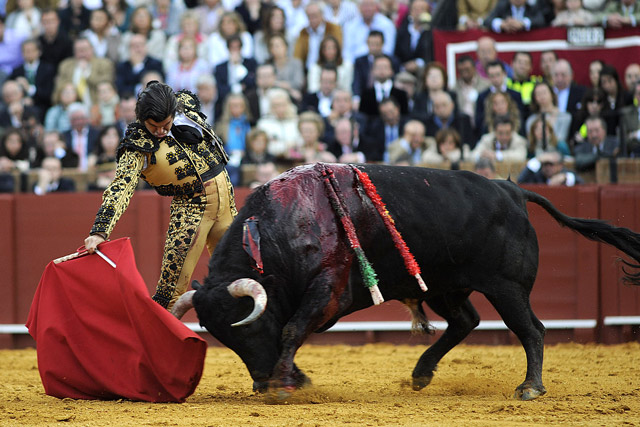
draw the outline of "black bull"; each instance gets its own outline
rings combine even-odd
[[[603,221],[573,218],[562,214],[544,197],[519,187],[511,181],[492,181],[470,172],[359,164],[358,169],[368,174],[420,267],[429,291],[423,292],[405,267],[403,259],[351,166],[319,164],[292,169],[259,188],[252,194],[215,250],[204,285],[184,295],[176,305],[174,313],[179,317],[193,305],[196,310],[200,323],[215,337],[238,354],[247,366],[257,390],[275,392],[281,397],[310,381],[294,362],[295,353],[311,333],[324,331],[345,315],[372,305],[371,296],[363,281],[353,249],[331,203],[321,172],[328,166],[335,174],[346,210],[352,221],[361,245],[377,274],[381,293],[385,300],[399,300],[408,305],[421,327],[428,325],[421,305],[423,301],[448,323],[447,329],[437,341],[422,354],[412,374],[414,389],[418,390],[430,383],[439,360],[479,324],[479,317],[468,296],[475,291],[483,294],[522,343],[527,357],[526,380],[516,388],[516,397],[527,401],[545,393],[541,377],[545,328],[532,311],[529,298],[538,269],[538,243],[526,209],[527,201],[540,205],[558,222],[590,239],[611,244],[640,263],[640,235],[627,229],[614,227]],[[248,217],[258,218],[263,274],[256,271],[254,261],[243,248],[243,224]],[[638,275],[625,272],[627,281],[638,285]],[[639,266],[625,262],[627,268]]]

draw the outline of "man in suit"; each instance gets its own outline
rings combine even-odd
[[[44,116],[51,104],[51,98],[53,90],[53,77],[57,71],[53,65],[45,62],[41,61],[41,51],[39,43],[37,39],[28,39],[23,42],[22,47],[22,53],[24,60],[23,64],[15,68],[9,77],[10,80],[16,80],[22,86],[25,91],[26,95],[32,99],[40,114],[40,122],[43,122]]]
[[[45,157],[42,161],[42,163],[38,172],[38,182],[34,185],[33,192],[38,195],[43,195],[54,192],[72,192],[76,190],[74,181],[68,178],[62,177],[62,164],[60,159],[56,157]]]
[[[252,58],[246,58],[242,56],[242,41],[240,36],[234,35],[227,40],[227,45],[229,52],[229,59],[215,67],[214,74],[217,83],[218,93],[218,102],[221,106],[229,93],[241,93],[255,87],[256,83],[256,76],[257,62]]]
[[[398,29],[395,48],[395,55],[400,61],[405,70],[414,74],[425,67],[423,66],[432,60],[432,44],[433,46],[432,33],[430,27],[430,21],[425,21],[424,16],[429,12],[429,3],[425,0],[412,0],[410,7],[410,12],[402,21]]]
[[[494,92],[506,92],[514,101],[517,105],[520,112],[521,122],[524,122],[526,118],[525,106],[523,105],[520,93],[508,88],[507,85],[507,74],[504,65],[501,61],[493,61],[487,65],[487,71],[490,83],[490,87],[479,94],[476,102],[475,125],[476,132],[481,132],[485,119],[485,101],[490,94]]]
[[[349,91],[341,89],[336,89],[333,94],[331,110],[328,116],[324,118],[325,126],[325,131],[323,135],[320,139],[327,142],[331,141],[336,137],[335,132],[336,132],[335,127],[338,122],[343,119],[350,119],[358,129],[364,129],[366,122],[366,116],[354,109],[352,96]]]
[[[256,72],[256,84],[255,88],[250,88],[244,92],[249,104],[249,110],[253,118],[259,118],[268,114],[270,108],[267,93],[270,89],[275,88],[276,78],[276,71],[274,65],[269,63],[258,66]]]
[[[619,120],[620,130],[620,134],[622,139],[621,156],[640,157],[640,81],[632,85],[630,100],[629,104],[620,110],[620,116]]]
[[[601,23],[603,27],[610,28],[637,27],[640,20],[640,8],[636,0],[622,0],[618,1],[609,1],[602,12],[596,16]]]
[[[457,130],[461,137],[461,143],[466,144],[472,149],[475,145],[476,141],[474,135],[471,125],[471,121],[468,115],[456,111],[455,106],[450,94],[446,91],[441,91],[432,95],[433,107],[433,113],[427,116],[423,122],[426,127],[426,136],[434,137],[440,129],[453,128]]]
[[[40,60],[51,64],[57,69],[60,63],[65,59],[73,56],[73,43],[69,36],[60,30],[60,20],[56,9],[44,9],[41,13],[42,34],[38,38],[41,48],[42,55]]]
[[[335,67],[326,66],[322,68],[320,76],[320,89],[316,92],[306,94],[303,99],[300,106],[299,112],[312,111],[319,114],[324,118],[328,117],[331,112],[331,108],[335,91],[337,86],[337,71]]]
[[[373,64],[372,72],[374,79],[373,87],[364,90],[361,96],[361,101],[359,107],[359,111],[369,116],[374,116],[379,113],[378,104],[384,99],[390,97],[395,99],[399,105],[401,114],[408,115],[408,98],[406,92],[395,87],[393,83],[393,79],[394,73],[391,59],[387,56],[383,54],[376,57]]]
[[[150,71],[155,71],[164,77],[164,74],[162,62],[148,55],[146,41],[146,37],[141,34],[134,34],[130,37],[129,44],[129,59],[119,62],[116,66],[116,86],[119,94],[124,93],[138,93],[143,75]]]
[[[73,103],[68,108],[68,112],[71,125],[71,129],[63,133],[63,137],[66,143],[67,151],[72,150],[78,155],[78,169],[82,171],[86,171],[88,167],[88,157],[95,149],[98,141],[100,130],[90,125],[90,115],[86,106],[81,103]]]
[[[55,94],[67,83],[73,83],[75,86],[81,101],[86,103],[92,105],[98,102],[97,91],[98,84],[105,81],[114,82],[114,67],[112,62],[108,59],[95,57],[92,46],[88,39],[79,36],[74,42],[74,53],[73,57],[63,60],[60,64],[56,78],[54,89]]]
[[[370,117],[367,125],[363,132],[365,137],[371,142],[367,146],[363,146],[361,150],[368,162],[389,162],[389,158],[388,147],[403,134],[403,130],[404,126],[408,120],[406,116],[402,115],[400,106],[394,97],[383,98],[378,107],[379,111],[377,117]]]
[[[471,124],[475,126],[475,120],[476,102],[479,94],[485,90],[490,86],[490,82],[486,79],[480,76],[477,72],[473,58],[468,55],[463,55],[458,58],[456,62],[457,74],[458,77],[455,86],[456,98],[460,111],[470,116]]]
[[[485,26],[497,33],[507,33],[511,34],[543,27],[547,25],[543,14],[539,7],[534,7],[528,4],[526,0],[509,0],[508,2],[500,1],[484,21]]]
[[[558,59],[552,69],[552,74],[554,86],[554,92],[557,94],[559,111],[570,113],[573,117],[581,107],[581,101],[583,97],[585,90],[583,86],[578,85],[573,82],[573,71],[570,63],[565,59]]]
[[[339,41],[340,46],[342,46],[342,30],[340,25],[335,24],[325,21],[321,4],[316,1],[312,1],[307,4],[305,10],[308,20],[308,25],[301,30],[294,47],[294,57],[299,59],[304,64],[307,70],[318,61],[319,49],[321,41],[328,36],[332,36]]]
[[[130,92],[120,94],[120,99],[116,109],[116,117],[117,119],[115,124],[117,128],[120,138],[123,138],[128,125],[136,120],[135,105],[136,107],[137,100],[136,96]]]
[[[602,117],[596,116],[588,118],[585,123],[587,130],[587,141],[577,144],[574,149],[575,167],[578,172],[594,170],[598,160],[602,158],[612,158],[617,156],[619,152],[619,142],[616,137],[607,135],[607,126],[605,121]]]

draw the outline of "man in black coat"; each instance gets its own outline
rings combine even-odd
[[[62,165],[61,160],[56,157],[45,157],[41,164],[38,176],[38,182],[34,185],[33,192],[38,195],[43,195],[54,192],[73,192],[76,190],[75,183],[72,179],[68,178],[62,177]]]
[[[422,121],[425,125],[426,129],[426,136],[434,137],[441,129],[450,128],[456,129],[460,135],[462,144],[467,144],[471,150],[474,148],[476,141],[472,127],[470,117],[466,114],[456,111],[455,106],[450,94],[446,91],[442,91],[432,95],[433,107],[433,113],[429,115]]]
[[[403,19],[397,31],[394,55],[399,59],[405,70],[414,74],[424,67],[424,65],[432,60],[432,47],[433,43],[430,22],[423,20],[429,9],[429,3],[425,0],[415,0],[411,2],[409,14]]]
[[[57,71],[54,65],[41,61],[41,50],[39,42],[35,39],[27,39],[22,44],[22,53],[24,60],[23,64],[13,69],[9,79],[18,81],[25,90],[26,95],[30,97],[40,113],[39,119],[42,123],[46,112],[51,105],[51,99],[54,83],[54,77]]]
[[[138,93],[139,89],[138,85],[141,83],[142,76],[149,71],[155,71],[164,77],[164,74],[162,62],[152,57],[147,54],[146,37],[140,34],[133,34],[129,40],[130,54],[128,60],[119,62],[116,66],[116,87],[119,94],[130,93]]]
[[[512,0],[504,1],[500,0],[486,18],[484,22],[484,26],[498,33],[508,33],[512,34],[522,31],[529,31],[533,29],[544,27],[547,23],[543,14],[541,8],[529,5],[526,0]]]
[[[379,55],[374,60],[372,71],[374,79],[373,87],[364,90],[361,96],[359,111],[369,116],[376,116],[379,112],[378,106],[384,98],[392,98],[396,100],[402,115],[408,115],[408,98],[405,91],[395,87],[393,80],[394,73],[390,57],[383,55]]]
[[[229,52],[229,60],[223,62],[215,67],[214,74],[217,83],[218,95],[218,102],[223,103],[229,93],[240,93],[251,90],[256,87],[256,78],[257,62],[252,58],[246,58],[242,56],[242,41],[239,36],[235,35],[226,40]]]
[[[565,59],[559,59],[553,66],[552,71],[554,86],[554,90],[558,99],[558,109],[562,112],[567,112],[574,116],[580,108],[582,99],[586,90],[583,86],[577,85],[573,80],[573,71],[570,63]]]
[[[73,56],[73,43],[70,37],[60,29],[60,19],[55,9],[44,9],[41,14],[41,24],[43,29],[42,33],[38,38],[40,45],[42,54],[40,60],[51,64],[57,69],[59,64],[65,59]]]
[[[390,97],[382,99],[378,107],[379,111],[377,115],[373,117],[369,117],[368,123],[362,134],[369,142],[366,146],[362,146],[361,150],[365,156],[367,162],[389,162],[388,149],[389,145],[402,136],[405,124],[409,120],[406,116],[401,114],[401,108],[398,102],[395,98]]]
[[[337,86],[337,71],[336,67],[326,66],[322,68],[320,76],[320,89],[316,92],[308,93],[304,96],[299,109],[299,113],[306,111],[312,111],[320,114],[323,118],[327,118],[331,112],[334,94]]]

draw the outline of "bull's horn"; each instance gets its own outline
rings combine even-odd
[[[253,279],[245,278],[236,280],[227,287],[229,294],[234,297],[237,298],[245,296],[251,296],[254,300],[254,308],[251,314],[244,319],[231,325],[232,327],[246,325],[251,323],[258,319],[262,315],[266,308],[267,300],[266,292],[261,284]]]
[[[193,295],[196,291],[194,289],[183,294],[175,303],[171,310],[171,312],[177,319],[181,319],[186,312],[193,308],[193,300],[192,302]]]

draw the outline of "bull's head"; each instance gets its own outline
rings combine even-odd
[[[247,325],[258,319],[265,311],[267,303],[267,296],[265,291],[260,283],[252,279],[247,278],[244,278],[233,281],[227,288],[229,294],[235,298],[250,296],[254,301],[254,306],[253,310],[245,319],[231,324],[232,327]],[[186,312],[193,308],[193,294],[197,291],[193,290],[182,295],[174,305],[171,311],[174,316],[181,319]]]

